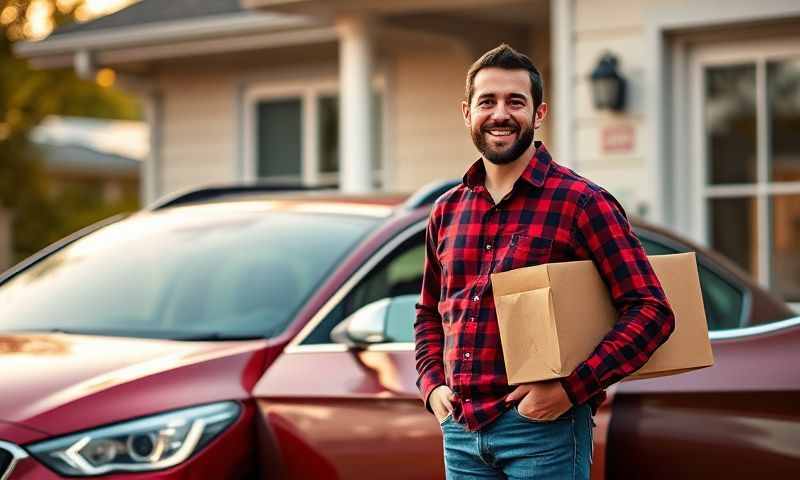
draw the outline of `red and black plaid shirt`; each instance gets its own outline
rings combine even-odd
[[[417,383],[428,408],[428,397],[435,387],[446,384],[455,392],[454,419],[473,430],[486,426],[507,409],[503,398],[514,389],[507,382],[496,314],[490,281],[490,273],[553,262],[592,259],[607,286],[620,317],[616,325],[589,357],[561,382],[574,405],[590,402],[594,411],[605,398],[604,389],[640,368],[671,333],[674,327],[674,317],[659,283],[618,202],[603,189],[553,161],[543,145],[538,141],[535,155],[509,194],[496,205],[484,185],[485,169],[480,158],[466,173],[463,183],[443,195],[434,205],[427,228],[427,249],[422,290],[415,323],[416,365],[419,376]]]

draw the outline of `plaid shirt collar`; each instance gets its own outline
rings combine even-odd
[[[537,188],[541,188],[545,180],[551,165],[551,157],[542,141],[535,141],[536,150],[528,165],[522,173],[518,181],[523,181]],[[471,166],[465,174],[463,178],[463,184],[471,190],[479,191],[485,188],[485,182],[486,172],[483,158],[479,158]]]

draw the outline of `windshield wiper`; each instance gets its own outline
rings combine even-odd
[[[173,340],[186,341],[225,341],[248,340],[254,340],[267,338],[265,335],[252,333],[253,334],[227,334],[219,332],[199,332],[197,333],[188,333],[175,335],[168,337]]]

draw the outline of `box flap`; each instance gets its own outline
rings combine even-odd
[[[539,265],[491,274],[490,277],[493,293],[495,297],[537,289],[545,288],[550,285],[548,276],[547,265]]]
[[[522,375],[529,382],[532,378],[541,380],[561,376],[560,348],[557,339],[556,324],[550,287],[495,297],[497,312],[504,312],[498,323],[500,330],[507,376],[510,384],[521,383],[518,379]],[[523,358],[522,362],[515,364],[508,362],[508,358]],[[512,352],[510,356],[507,352]]]

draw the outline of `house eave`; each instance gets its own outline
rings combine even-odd
[[[323,25],[317,20],[307,17],[268,13],[259,13],[246,12],[195,20],[164,22],[88,32],[84,32],[56,35],[37,42],[30,41],[20,42],[14,45],[14,54],[32,60],[36,65],[51,66],[66,66],[68,58],[80,51],[101,52],[149,47],[167,47],[182,42],[186,43],[206,41],[210,38],[216,40],[283,31],[301,31],[305,29],[316,30]],[[183,56],[181,49],[173,48],[175,57]],[[160,57],[165,56],[160,48]]]

